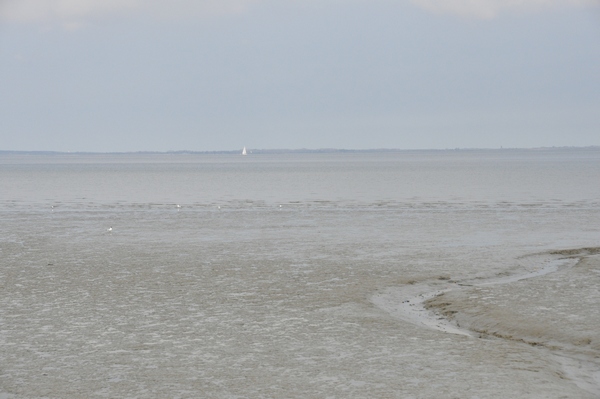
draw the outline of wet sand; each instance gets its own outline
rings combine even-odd
[[[71,259],[68,250],[55,255],[58,261],[22,269],[28,258],[19,250],[18,263],[3,277],[0,382],[2,399],[39,398],[101,398],[284,397],[505,398],[591,398],[598,397],[569,372],[582,365],[571,357],[558,357],[542,347],[543,340],[574,346],[589,360],[597,343],[593,329],[599,323],[590,310],[598,297],[585,295],[586,304],[574,301],[571,309],[556,309],[561,302],[554,294],[544,298],[534,298],[551,280],[560,295],[573,295],[571,284],[587,284],[588,274],[598,269],[596,259],[534,278],[486,287],[463,287],[443,274],[429,283],[435,290],[457,287],[425,303],[440,312],[439,324],[455,309],[459,309],[446,325],[468,332],[478,331],[482,338],[449,333],[405,322],[372,304],[370,292],[389,293],[380,276],[363,269],[353,271],[348,265],[320,259],[327,268],[280,270],[281,262],[255,264],[252,259],[240,258],[232,264],[216,261],[204,264],[183,258],[166,265],[155,261],[160,252],[142,257],[129,246],[87,264]],[[550,317],[558,310],[567,317],[575,313],[588,321],[565,336],[590,336],[589,342],[568,341],[560,335],[564,322]],[[515,319],[515,313],[521,317],[537,316],[540,320],[520,327],[525,331],[511,331],[513,339],[497,338],[507,328],[501,324]],[[537,328],[542,323],[556,329],[550,334],[538,333],[539,345],[526,344],[515,338]],[[418,289],[423,283],[406,281],[399,286]],[[579,279],[561,277],[561,272],[582,274]],[[511,300],[521,302],[520,294],[527,305],[515,307]],[[555,309],[546,313],[540,310],[543,303]],[[122,268],[122,258],[127,256],[128,269]],[[400,279],[385,282],[396,286]],[[510,315],[498,313],[508,307]]]
[[[479,323],[502,315],[494,313],[495,301],[506,300],[512,312],[516,295],[500,296],[504,289],[521,287],[517,295],[544,290],[529,284],[555,284],[560,297],[526,298],[518,305],[544,322],[564,303],[567,309],[586,303],[584,315],[599,306],[590,275],[597,266],[557,265],[553,261],[577,262],[577,254],[551,254],[514,259],[533,250],[530,241],[519,247],[519,241],[530,236],[529,226],[522,227],[522,235],[506,234],[510,241],[497,246],[481,242],[481,229],[515,226],[513,219],[498,220],[495,210],[477,215],[480,225],[460,224],[462,213],[360,211],[251,209],[245,204],[243,209],[205,211],[134,209],[99,210],[7,211],[3,213],[0,282],[0,398],[262,398],[285,397],[322,398],[594,398],[599,396],[580,387],[566,370],[587,372],[581,363],[542,348],[511,339],[498,338],[490,332],[471,336]],[[373,304],[373,296],[404,289],[433,291],[432,299],[449,303],[453,294],[461,310],[449,321],[442,308],[434,322],[466,331],[468,335],[451,334],[405,321]],[[450,228],[461,241],[443,242]],[[512,280],[507,284],[485,285],[492,279]],[[589,314],[590,328],[599,324]],[[536,276],[518,281],[513,276]],[[572,217],[566,215],[564,224],[572,224]],[[580,232],[572,239],[581,242]],[[442,221],[450,227],[440,230]],[[451,289],[440,297],[434,294]]]
[[[584,391],[595,396],[600,396],[600,294],[597,288],[600,284],[600,248],[584,248],[569,250],[552,251],[520,258],[521,271],[510,275],[492,277],[487,279],[452,281],[445,277],[412,285],[391,288],[372,297],[373,303],[395,317],[421,327],[470,337],[474,339],[495,339],[535,348],[554,359],[557,378],[571,381]]]

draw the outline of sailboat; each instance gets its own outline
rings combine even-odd
[[[242,155],[247,155],[247,151],[245,146],[244,146],[242,151]]]

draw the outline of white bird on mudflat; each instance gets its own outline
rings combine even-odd
[[[109,227],[107,230],[108,232],[112,232],[113,228],[112,230],[112,227]]]

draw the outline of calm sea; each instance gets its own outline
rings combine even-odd
[[[546,352],[517,342],[462,337],[425,329],[394,318],[372,304],[370,297],[388,288],[441,279],[459,281],[519,272],[520,257],[552,250],[600,246],[600,148],[570,149],[467,151],[425,151],[307,154],[194,155],[186,154],[48,155],[0,154],[0,398],[158,397],[462,397],[595,397],[569,380],[558,378],[560,367]],[[598,310],[588,309],[594,321]]]

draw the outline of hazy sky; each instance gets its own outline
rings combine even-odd
[[[0,150],[111,151],[228,150],[246,147],[259,148],[478,148],[600,145],[600,0],[137,0],[0,0]]]

